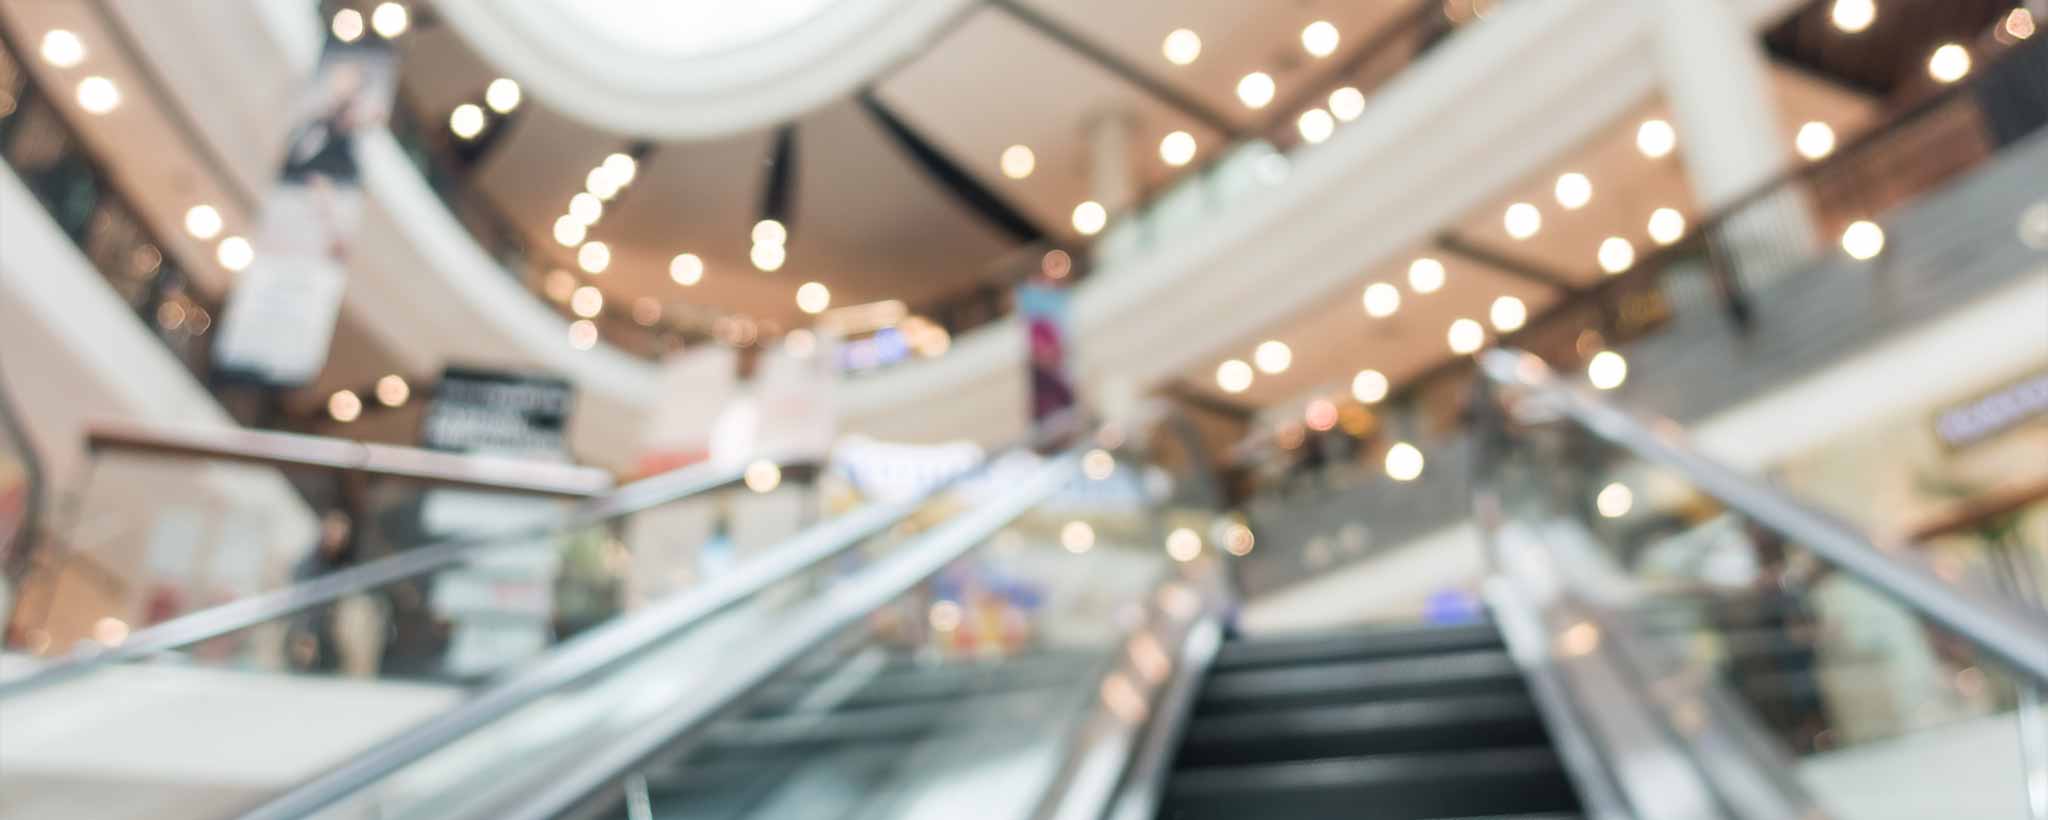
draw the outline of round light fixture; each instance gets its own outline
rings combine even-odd
[[[602,166],[591,169],[586,176],[586,190],[603,200],[608,201],[616,197],[623,185],[615,176]]]
[[[1242,77],[1236,87],[1236,93],[1241,103],[1250,109],[1261,109],[1271,103],[1276,93],[1276,86],[1272,77],[1264,72],[1252,72]]]
[[[1468,318],[1460,318],[1453,321],[1447,332],[1447,342],[1453,353],[1461,355],[1475,353],[1485,344],[1485,330],[1478,322]]]
[[[1096,535],[1091,525],[1082,521],[1070,521],[1060,529],[1060,542],[1067,551],[1074,554],[1082,554],[1087,552],[1095,545]]]
[[[1015,144],[1004,149],[999,158],[999,167],[1006,177],[1019,180],[1027,178],[1035,171],[1035,154],[1029,147],[1021,144]]]
[[[385,39],[393,39],[402,35],[409,27],[410,22],[409,13],[406,7],[396,2],[383,2],[374,8],[371,17],[371,28]]]
[[[1835,132],[1826,122],[1810,121],[1803,124],[1795,135],[1795,147],[1799,154],[1809,160],[1819,160],[1830,154],[1836,146],[1837,140]]]
[[[606,271],[611,261],[611,254],[607,244],[601,241],[588,241],[578,248],[577,258],[579,267],[588,274],[600,274]]]
[[[748,465],[743,472],[743,481],[750,490],[757,493],[771,492],[779,486],[782,476],[779,466],[772,461],[764,460],[756,460]]]
[[[1683,215],[1674,208],[1662,207],[1654,210],[1647,223],[1647,230],[1653,241],[1662,246],[1671,245],[1683,237],[1686,229],[1686,221]]]
[[[568,342],[573,349],[580,350],[589,350],[595,346],[599,338],[599,332],[594,322],[587,319],[578,319],[570,324],[568,331]]]
[[[1307,25],[1302,31],[1300,37],[1304,50],[1316,59],[1325,58],[1336,52],[1342,36],[1336,26],[1328,21],[1318,20]]]
[[[1668,121],[1660,119],[1651,119],[1640,123],[1636,136],[1636,145],[1640,153],[1648,158],[1656,159],[1668,156],[1676,148],[1677,136],[1675,130]]]
[[[1503,226],[1508,236],[1516,240],[1526,240],[1536,235],[1542,227],[1542,216],[1540,210],[1534,205],[1524,202],[1517,202],[1510,205],[1503,214]]]
[[[1578,210],[1589,203],[1593,193],[1592,184],[1586,175],[1576,172],[1569,172],[1559,176],[1554,185],[1554,196],[1559,205],[1567,210]]]
[[[1176,29],[1168,34],[1162,44],[1162,54],[1171,64],[1183,66],[1191,64],[1199,57],[1202,46],[1200,37],[1190,29]]]
[[[1225,361],[1218,366],[1216,373],[1216,380],[1218,387],[1228,393],[1239,394],[1250,388],[1254,378],[1254,372],[1252,366],[1242,360],[1233,359]]]
[[[52,29],[43,36],[40,46],[40,55],[45,62],[57,68],[72,68],[81,63],[86,55],[86,49],[81,39],[72,31],[65,29]]]
[[[770,218],[760,220],[751,228],[750,237],[753,243],[781,245],[786,244],[788,234],[786,228],[780,221]]]
[[[574,291],[570,303],[572,312],[576,315],[583,318],[595,318],[601,313],[604,302],[603,293],[593,286],[586,285],[578,288]]]
[[[1401,298],[1399,289],[1389,283],[1377,282],[1366,287],[1362,298],[1364,309],[1368,316],[1374,318],[1385,318],[1393,315],[1400,308]]]
[[[1972,58],[1970,52],[1962,45],[1952,42],[1941,45],[1930,55],[1927,66],[1928,74],[1939,83],[1946,84],[1957,82],[1967,76],[1972,67]]]
[[[1386,398],[1390,389],[1390,382],[1382,372],[1372,369],[1366,369],[1358,372],[1354,377],[1351,384],[1352,397],[1363,403],[1370,404],[1378,403]]]
[[[1385,471],[1390,478],[1402,482],[1413,481],[1421,475],[1425,466],[1424,456],[1416,447],[1404,441],[1395,443],[1388,449],[1384,461]]]
[[[327,405],[328,414],[335,422],[346,423],[352,422],[359,418],[363,408],[361,398],[351,390],[339,390],[330,395]]]
[[[1362,115],[1366,102],[1364,95],[1358,88],[1345,86],[1332,91],[1328,99],[1330,112],[1341,122],[1350,122]]]
[[[669,273],[672,280],[679,285],[692,286],[700,282],[706,269],[700,257],[692,253],[682,253],[673,257],[669,265]]]
[[[751,263],[759,270],[765,272],[773,272],[779,270],[785,263],[787,259],[787,253],[786,246],[780,244],[758,243],[752,246],[749,255]]]
[[[1604,272],[1611,275],[1622,273],[1634,265],[1635,253],[1631,242],[1621,237],[1607,237],[1600,245],[1596,254],[1598,264]]]
[[[111,79],[93,74],[81,80],[76,89],[76,99],[81,108],[91,114],[102,115],[110,112],[120,105],[122,97],[118,88]]]
[[[345,8],[336,12],[332,19],[330,29],[334,36],[340,41],[346,43],[354,43],[362,37],[366,30],[366,23],[361,13],[353,8]]]
[[[1170,167],[1181,167],[1186,165],[1196,156],[1197,144],[1195,139],[1189,132],[1176,130],[1162,138],[1159,148],[1159,153],[1162,161]]]
[[[1489,311],[1489,318],[1496,331],[1502,333],[1512,332],[1523,327],[1527,319],[1527,308],[1524,302],[1517,297],[1505,295],[1494,300]]]
[[[1617,482],[1607,484],[1596,496],[1596,507],[1600,516],[1611,519],[1623,517],[1633,508],[1633,493],[1627,485]]]
[[[1320,108],[1314,108],[1301,114],[1297,122],[1297,129],[1303,139],[1312,144],[1318,144],[1327,140],[1334,133],[1335,121],[1330,113]]]
[[[798,288],[796,294],[796,303],[803,312],[814,315],[824,312],[831,304],[831,295],[829,289],[821,283],[815,282],[807,282]]]
[[[1283,373],[1291,366],[1292,360],[1291,348],[1284,343],[1276,340],[1268,340],[1259,344],[1254,352],[1253,362],[1259,371],[1271,375]]]
[[[494,80],[487,86],[485,96],[486,104],[494,111],[500,114],[509,114],[519,106],[522,100],[522,89],[516,81],[502,77]]]
[[[637,160],[630,155],[625,153],[616,152],[608,155],[601,163],[600,167],[621,187],[632,184],[637,175]]]
[[[189,235],[198,240],[211,240],[220,233],[224,226],[224,221],[217,209],[210,205],[201,204],[191,207],[185,214],[184,225]]]
[[[553,225],[553,237],[558,244],[564,247],[574,247],[583,243],[587,236],[587,226],[573,215],[566,214],[557,218]]]
[[[595,225],[602,217],[604,209],[603,202],[596,196],[587,192],[579,192],[572,197],[567,210],[568,215],[587,227]]]
[[[1195,560],[1200,554],[1202,547],[1202,538],[1191,529],[1183,527],[1171,531],[1166,538],[1165,547],[1168,554],[1177,562],[1186,563]]]
[[[1879,255],[1885,246],[1885,234],[1880,226],[1868,220],[1857,220],[1846,227],[1841,238],[1841,246],[1848,255],[1857,260],[1869,260]]]
[[[253,263],[255,253],[250,241],[240,236],[228,236],[220,241],[216,249],[216,258],[223,268],[232,272],[240,272]]]
[[[1588,381],[1596,388],[1602,390],[1611,390],[1625,382],[1628,371],[1627,362],[1620,354],[1610,350],[1604,350],[1595,354],[1589,361],[1587,367]]]
[[[1408,279],[1411,289],[1418,294],[1428,294],[1436,292],[1444,286],[1447,276],[1445,268],[1437,259],[1426,257],[1413,260],[1408,269]]]
[[[386,407],[394,408],[404,405],[410,396],[410,388],[405,379],[397,374],[388,374],[379,378],[374,387],[374,394],[379,403]]]
[[[485,127],[486,117],[482,108],[473,103],[462,103],[453,108],[449,117],[449,126],[452,133],[461,140],[474,140]]]
[[[1085,236],[1092,236],[1098,233],[1106,226],[1107,212],[1103,205],[1090,199],[1079,204],[1073,210],[1071,216],[1072,225],[1077,232]]]
[[[1869,28],[1874,22],[1877,12],[1875,0],[1835,0],[1830,10],[1830,21],[1837,29],[1847,33],[1859,33]]]

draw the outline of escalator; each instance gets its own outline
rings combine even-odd
[[[1496,627],[1485,624],[1380,628],[1301,637],[1232,640],[1222,646],[1198,691],[1157,816],[1169,820],[1258,817],[1427,819],[1480,817],[1575,818],[1580,804],[1535,704]]]

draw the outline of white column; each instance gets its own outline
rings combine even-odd
[[[1663,89],[1679,138],[1678,150],[1699,203],[1706,213],[1719,213],[1789,168],[1795,154],[1781,126],[1769,62],[1758,33],[1723,0],[1638,0],[1653,37]],[[1809,261],[1817,246],[1813,216],[1801,189],[1791,189],[1742,209],[1725,227],[1721,236],[1746,282],[1753,285],[1781,275]]]
[[[1139,186],[1133,159],[1133,140],[1134,126],[1131,117],[1124,111],[1104,111],[1089,119],[1086,126],[1086,137],[1090,152],[1089,182],[1091,198],[1102,205],[1113,215],[1122,213],[1136,204]]]

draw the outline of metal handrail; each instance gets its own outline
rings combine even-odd
[[[1540,358],[1522,351],[1494,349],[1479,356],[1479,368],[1492,382],[1526,391],[1600,439],[1671,470],[1735,511],[1808,549],[1827,562],[1869,584],[1928,619],[1981,646],[2036,681],[2048,681],[2048,618],[1998,599],[1974,595],[1939,578],[1910,550],[1884,550],[1857,528],[1696,451],[1677,431],[1682,429],[1666,420],[1639,418],[1586,391],[1563,384]]]
[[[565,516],[550,514],[487,532],[455,536],[286,587],[187,614],[135,632],[118,646],[70,658],[23,677],[0,683],[0,700],[78,677],[100,668],[182,648],[297,613],[350,595],[458,565],[479,549],[597,525],[613,519],[741,482],[744,470],[700,463],[643,479],[584,503]]]
[[[249,429],[182,427],[109,420],[91,423],[85,435],[88,450],[138,452],[213,461],[239,462],[284,467],[304,467],[397,479],[431,485],[579,499],[600,495],[614,487],[610,473],[597,468],[527,459],[469,455],[332,437]]]

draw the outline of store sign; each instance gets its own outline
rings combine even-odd
[[[1935,416],[1934,429],[1943,443],[1952,448],[1961,448],[1983,441],[2027,422],[2048,417],[2048,371],[2034,375],[1958,406],[1941,411]]]
[[[310,88],[299,98],[279,180],[263,201],[252,255],[236,278],[213,350],[215,369],[225,379],[276,387],[299,387],[311,382],[324,367],[345,288],[347,255],[356,238],[363,211],[359,169],[355,154],[357,135],[382,126],[388,117],[396,90],[396,61],[387,47],[329,43]],[[223,262],[232,253],[223,240]]]
[[[554,461],[567,461],[566,427],[574,396],[572,384],[560,377],[453,366],[444,370],[423,422],[422,443],[427,448],[444,451]]]

